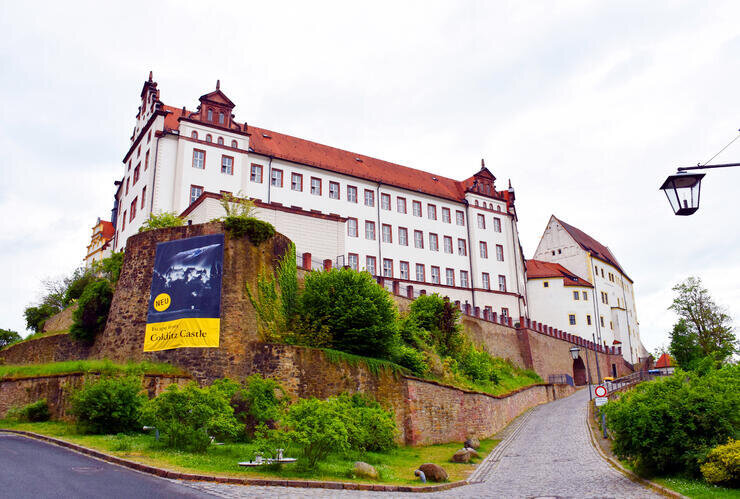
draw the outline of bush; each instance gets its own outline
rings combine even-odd
[[[397,364],[410,370],[414,374],[418,376],[424,376],[429,371],[429,367],[426,356],[423,352],[405,344],[401,344],[394,349],[392,361]]]
[[[64,294],[64,305],[67,306],[80,298],[87,286],[96,280],[95,276],[87,269],[81,268],[75,271],[70,281]]]
[[[484,350],[479,350],[470,342],[457,357],[457,368],[461,374],[473,381],[489,381],[495,383],[499,382],[500,378],[497,372],[497,366],[492,356]]]
[[[242,385],[228,379],[217,380],[212,384],[213,389],[220,391],[229,402],[234,411],[234,415],[240,423],[244,424],[246,433],[250,436],[254,436],[257,427],[264,424],[267,429],[275,427],[277,421],[281,418],[288,399],[282,386],[274,380],[264,378],[256,374],[247,378]]]
[[[147,403],[143,412],[143,420],[149,425],[156,426],[165,436],[165,442],[168,447],[195,452],[205,452],[211,442],[211,437],[222,439],[229,439],[237,436],[241,428],[234,415],[234,411],[224,394],[223,387],[200,388],[192,381],[182,389],[175,385],[171,385],[161,394]]]
[[[315,398],[301,399],[289,407],[285,420],[287,424],[292,430],[288,435],[292,443],[301,450],[302,466],[313,470],[319,461],[323,460],[332,452],[347,452],[350,448],[346,417],[343,411],[344,407],[332,399],[321,401]]]
[[[304,326],[326,337],[328,345],[320,345],[342,351],[370,357],[389,359],[392,347],[397,343],[397,312],[395,304],[387,291],[377,284],[367,272],[360,273],[349,269],[333,270],[309,273],[305,279],[305,287],[300,299],[300,315]]]
[[[108,257],[94,263],[93,268],[94,273],[109,281],[114,286],[118,281],[123,263],[124,253],[122,252],[114,252]]]
[[[385,451],[395,447],[395,437],[397,433],[397,428],[392,410],[387,412],[377,401],[373,400],[362,394],[355,394],[351,396],[343,395],[337,396],[337,402],[341,407],[347,419],[346,426],[348,430],[349,445],[351,449],[362,451]]]
[[[710,451],[704,464],[701,465],[700,470],[706,481],[710,483],[726,485],[732,487],[738,487],[740,484],[740,440],[736,440],[730,439],[727,444],[718,446]]]
[[[614,437],[614,451],[620,458],[629,459],[640,472],[665,474],[680,473],[698,475],[699,465],[713,447],[737,435],[740,428],[740,366],[734,365],[711,372],[704,376],[691,375],[679,370],[671,377],[641,384],[605,406],[608,426]]]
[[[411,303],[409,310],[409,318],[415,322],[418,328],[426,331],[430,341],[441,356],[454,356],[463,348],[464,338],[461,332],[463,327],[459,324],[460,310],[447,300],[435,293],[430,295],[421,295]]]
[[[258,245],[274,236],[276,228],[267,222],[254,218],[247,218],[236,216],[231,216],[224,219],[224,228],[235,238],[240,238],[247,235],[253,244]]]
[[[50,418],[50,414],[48,404],[46,399],[41,399],[37,401],[26,405],[20,408],[16,406],[8,410],[6,417],[9,419],[13,419],[24,422],[37,422],[48,421]]]
[[[158,214],[151,213],[139,229],[139,233],[155,229],[184,226],[184,220],[176,215],[176,213],[166,211]]]
[[[95,382],[87,383],[71,397],[72,413],[76,418],[78,426],[82,432],[97,434],[126,432],[139,429],[140,425],[140,411],[146,399],[146,395],[142,391],[141,378],[133,376],[123,378],[115,377],[102,377]]]
[[[131,450],[133,445],[133,439],[129,436],[123,433],[118,433],[115,437],[111,446],[112,450],[117,451],[127,452]]]
[[[73,323],[70,329],[70,336],[76,340],[88,343],[92,343],[96,335],[104,329],[107,319],[112,299],[113,293],[110,283],[106,280],[100,279],[88,285],[78,300],[78,307],[73,313]]]

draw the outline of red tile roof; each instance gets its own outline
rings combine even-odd
[[[256,153],[368,180],[460,202],[464,199],[466,189],[473,185],[475,175],[462,181],[458,181],[442,176],[325,145],[250,125],[246,131],[250,136],[250,148]],[[163,109],[168,112],[165,118],[165,128],[175,130],[179,128],[179,119],[184,116],[181,108],[163,105]],[[490,196],[509,202],[509,193],[506,191],[497,191]],[[186,110],[186,115],[192,113]]]
[[[105,239],[111,239],[113,236],[115,232],[113,224],[109,221],[101,221],[102,229],[102,237]]]
[[[655,365],[656,368],[664,368],[676,366],[671,356],[667,353],[663,353],[658,360]]]
[[[593,256],[602,260],[610,264],[619,270],[627,279],[631,281],[618,262],[615,257],[608,248],[581,230],[555,217],[554,217],[583,249],[587,251]]]
[[[528,279],[545,278],[563,278],[564,286],[573,286],[594,287],[591,283],[571,272],[561,265],[557,263],[534,260],[526,260],[525,262]]]

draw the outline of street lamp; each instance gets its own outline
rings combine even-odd
[[[690,215],[697,211],[699,207],[701,182],[702,178],[706,175],[703,173],[687,173],[680,170],[677,174],[669,176],[664,182],[660,189],[664,191],[673,210],[675,215],[686,216]]]
[[[570,348],[569,351],[573,360],[574,360],[578,359],[580,351],[580,348],[576,346],[574,346]]]

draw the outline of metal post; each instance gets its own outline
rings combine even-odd
[[[588,350],[586,347],[586,358],[587,368],[589,391],[589,400],[592,400],[592,379],[591,375],[589,359],[588,354]]]
[[[604,439],[608,438],[607,434],[607,430],[605,420],[605,414],[602,407],[601,411],[602,421],[603,437]]]
[[[596,360],[597,375],[599,384],[601,384],[602,380],[600,372],[598,357],[596,351],[594,351],[595,360]],[[595,345],[596,341],[595,337],[592,332],[592,337]]]

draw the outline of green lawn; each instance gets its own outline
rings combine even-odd
[[[0,379],[13,379],[42,376],[77,373],[90,373],[88,372],[111,374],[167,374],[176,375],[185,374],[182,370],[168,364],[150,362],[146,361],[137,363],[117,364],[106,359],[102,360],[87,360],[56,362],[42,364],[22,365],[0,365]]]
[[[123,451],[119,450],[121,439],[112,435],[78,435],[73,425],[62,422],[28,423],[0,420],[0,428],[25,430],[59,438],[134,461],[182,472],[201,473],[238,477],[368,482],[368,480],[355,479],[351,473],[354,462],[360,460],[372,464],[379,471],[380,479],[376,482],[403,485],[421,485],[413,473],[421,464],[430,462],[440,464],[448,472],[450,481],[464,480],[475,468],[475,464],[453,463],[449,461],[454,452],[462,447],[461,443],[454,443],[415,447],[400,447],[386,453],[367,452],[350,455],[332,455],[313,472],[299,471],[294,464],[284,465],[279,469],[264,467],[258,469],[238,467],[237,462],[249,460],[252,450],[250,444],[228,444],[220,446],[211,446],[204,455],[166,449],[157,443],[151,434],[134,434],[129,437],[130,449]],[[482,440],[479,451],[482,460],[497,444],[499,440]],[[294,452],[286,449],[285,456],[296,457]]]
[[[653,481],[663,486],[693,499],[721,499],[740,498],[740,489],[733,489],[712,485],[702,480],[691,479],[675,477],[668,477],[666,478],[652,478]]]

